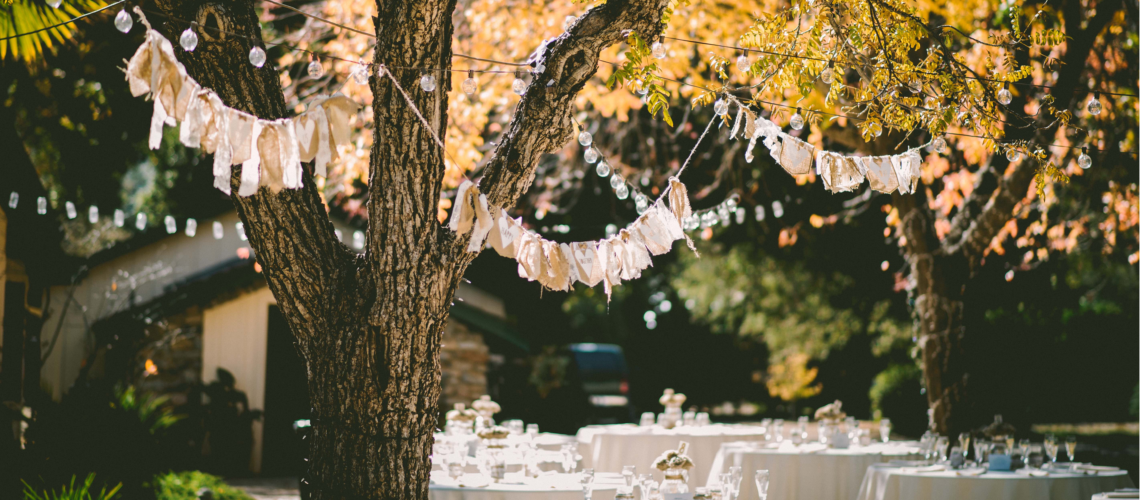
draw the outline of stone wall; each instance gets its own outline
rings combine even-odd
[[[469,404],[487,392],[487,372],[489,352],[481,334],[470,330],[466,325],[452,319],[447,323],[443,337],[440,356],[442,393],[440,399],[440,407],[445,410],[452,408],[455,403]]]

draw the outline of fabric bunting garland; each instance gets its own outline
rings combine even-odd
[[[684,185],[674,177],[670,179],[669,193],[655,202],[646,213],[613,236],[599,241],[560,243],[547,240],[522,226],[521,218],[511,219],[504,209],[489,205],[487,199],[470,180],[465,180],[457,190],[455,206],[448,224],[450,230],[460,235],[472,234],[466,250],[475,253],[486,246],[492,248],[499,254],[517,260],[519,277],[538,282],[547,289],[566,291],[577,281],[592,287],[602,282],[608,298],[612,293],[612,289],[623,281],[639,278],[642,271],[652,265],[651,256],[664,254],[671,250],[673,242],[687,238],[681,226],[681,220],[692,212]]]
[[[866,179],[873,190],[888,193],[898,190],[902,194],[913,193],[917,186],[922,160],[917,149],[910,149],[899,155],[868,157],[857,157],[817,149],[810,144],[786,133],[775,123],[761,116],[755,116],[744,106],[739,104],[740,110],[732,131],[732,137],[738,137],[741,120],[745,122],[744,135],[749,141],[745,154],[746,161],[750,163],[754,158],[753,151],[758,140],[762,140],[772,159],[791,175],[802,175],[810,173],[814,162],[816,174],[820,176],[826,189],[834,193],[853,191]]]
[[[231,168],[240,166],[239,196],[251,196],[263,185],[275,193],[285,188],[296,189],[302,186],[301,163],[314,161],[316,175],[326,176],[328,164],[338,158],[337,145],[348,143],[350,138],[349,118],[361,106],[341,94],[317,97],[306,112],[292,118],[268,120],[225,106],[217,94],[201,86],[187,75],[185,68],[175,57],[171,42],[151,28],[143,16],[147,29],[145,41],[127,63],[126,76],[132,94],[137,97],[146,94],[155,102],[150,129],[149,148],[158,149],[165,126],[180,126],[179,139],[182,144],[214,154],[215,187],[229,195]]]

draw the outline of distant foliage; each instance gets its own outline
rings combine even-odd
[[[117,485],[109,489],[105,487],[101,488],[98,493],[93,493],[91,490],[95,481],[95,473],[89,473],[83,483],[77,486],[75,483],[76,477],[72,476],[69,483],[61,487],[58,491],[45,489],[39,492],[26,482],[23,483],[25,487],[24,494],[24,500],[111,500],[117,498],[118,492],[122,485]]]
[[[214,500],[254,500],[251,496],[239,489],[230,486],[218,477],[198,471],[185,471],[183,472],[172,472],[156,476],[155,481],[155,492],[156,500],[198,500],[203,489],[207,489],[212,492]]]

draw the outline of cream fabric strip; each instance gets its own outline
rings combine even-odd
[[[475,221],[473,230],[467,248],[467,252],[479,252],[483,247],[488,234],[494,226],[495,222],[488,207],[488,201],[485,194],[479,193],[478,197],[475,204]]]
[[[239,196],[247,197],[255,194],[260,183],[260,155],[258,152],[258,139],[261,134],[263,127],[261,120],[253,120],[250,125],[250,133],[251,139],[244,140],[244,148],[237,149],[245,154],[245,158],[241,163],[242,167],[238,192]],[[237,160],[237,154],[235,154],[235,163]]]
[[[890,156],[875,156],[873,157],[863,157],[863,164],[866,170],[866,177],[872,189],[888,194],[893,192],[898,188],[899,184]]]

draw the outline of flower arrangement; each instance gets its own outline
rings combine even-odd
[[[832,403],[819,408],[815,413],[815,419],[829,421],[838,421],[846,418],[846,413],[842,411],[841,412],[842,402],[837,400]]]
[[[671,469],[679,469],[686,470],[692,468],[694,465],[691,459],[686,454],[688,443],[682,440],[676,450],[669,450],[665,452],[655,460],[653,466],[658,469],[664,471]]]

